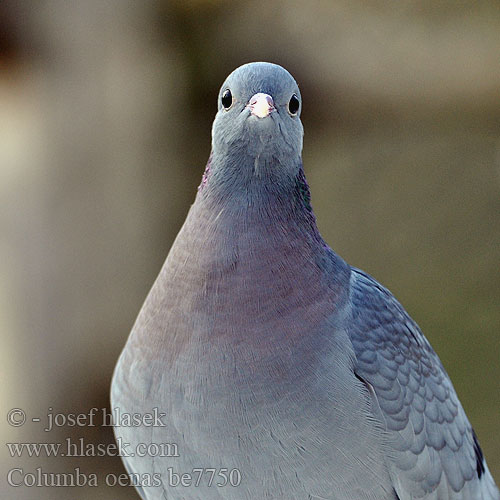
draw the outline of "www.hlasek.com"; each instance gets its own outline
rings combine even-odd
[[[130,443],[124,442],[121,438],[117,438],[116,443],[97,443],[85,442],[84,438],[79,438],[76,441],[69,437],[63,442],[41,443],[6,443],[9,453],[11,457],[21,457],[25,456],[34,457],[96,457],[110,456],[131,457],[144,457],[148,456],[155,457],[180,457],[177,443],[140,443],[131,449]]]

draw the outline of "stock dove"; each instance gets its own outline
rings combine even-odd
[[[294,78],[282,67],[268,63],[249,63],[235,70],[221,87],[212,134],[212,149],[196,199],[143,306],[116,367],[111,389],[112,407],[122,414],[143,416],[141,426],[117,425],[114,433],[125,451],[123,459],[143,500],[264,500],[316,500],[499,499],[499,494],[484,459],[476,437],[443,366],[423,334],[392,294],[366,273],[347,264],[324,241],[318,232],[301,161],[303,130],[300,118],[302,98]]]

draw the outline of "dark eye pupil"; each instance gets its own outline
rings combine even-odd
[[[289,110],[291,114],[295,115],[298,111],[300,104],[298,97],[294,94],[293,94],[289,102]]]
[[[231,106],[232,102],[232,95],[230,90],[228,89],[226,89],[223,94],[221,100],[222,104],[225,109],[227,109]]]

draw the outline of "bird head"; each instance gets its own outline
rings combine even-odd
[[[297,84],[288,71],[276,64],[261,62],[244,64],[232,72],[223,83],[218,96],[218,109],[212,129],[212,152],[215,157],[231,158],[243,165],[247,163],[253,166],[253,173],[257,175],[267,168],[282,168],[289,169],[288,175],[296,175],[300,167],[303,137],[303,129],[300,119],[302,104],[301,95]]]

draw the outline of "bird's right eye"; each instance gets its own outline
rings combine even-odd
[[[221,100],[222,105],[225,109],[229,109],[231,107],[233,100],[231,92],[229,89],[227,89],[223,92]]]

